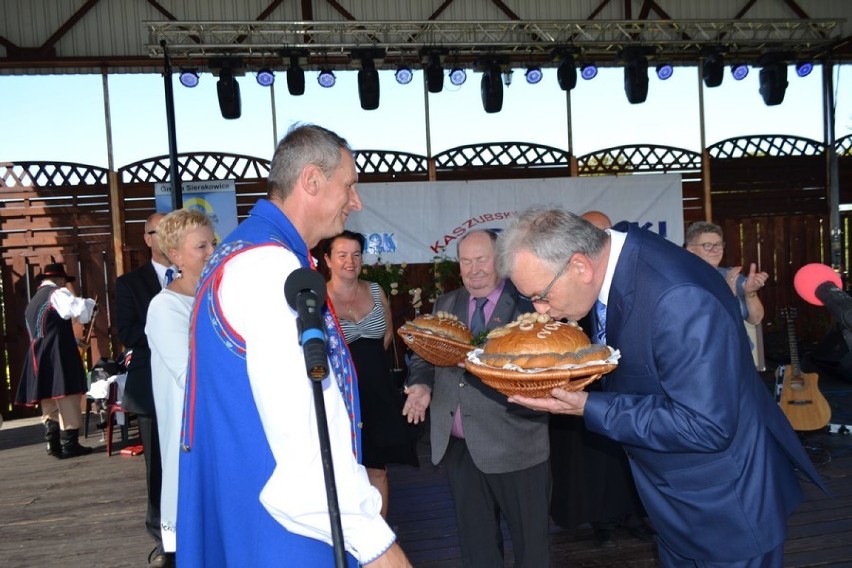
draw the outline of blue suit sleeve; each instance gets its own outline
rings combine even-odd
[[[622,336],[622,342],[640,342],[640,353],[648,354],[646,361],[623,361],[614,378],[619,384],[618,392],[590,392],[585,411],[586,424],[591,430],[602,433],[626,445],[667,452],[714,452],[728,447],[735,433],[738,421],[738,399],[741,390],[737,354],[742,340],[737,329],[741,325],[715,296],[697,287],[685,285],[674,288],[660,297],[641,337]]]

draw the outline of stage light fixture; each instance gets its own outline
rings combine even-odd
[[[466,71],[463,69],[458,67],[454,67],[449,74],[450,83],[456,86],[461,86],[466,80]]]
[[[182,85],[189,88],[195,88],[199,83],[200,77],[198,71],[195,69],[180,69],[179,80]]]
[[[443,69],[441,65],[439,54],[432,54],[430,57],[430,62],[426,69],[426,79],[428,91],[432,93],[439,93],[442,91],[444,78],[443,73]]]
[[[735,80],[739,81],[744,79],[748,75],[749,71],[748,65],[741,63],[736,63],[731,66],[731,74]]]
[[[411,69],[407,66],[400,66],[395,73],[395,78],[398,84],[405,85],[409,84],[413,78],[413,73]]]
[[[598,69],[596,65],[589,63],[581,66],[581,75],[584,80],[590,80],[595,78],[598,73]]]
[[[291,55],[290,60],[290,65],[287,71],[287,82],[288,90],[291,96],[302,96],[305,92],[305,70],[299,66],[299,55]]]
[[[321,70],[317,78],[319,85],[325,88],[330,88],[334,86],[336,81],[336,77],[331,70],[326,68]]]
[[[513,71],[512,69],[508,69],[507,71],[502,73],[502,77],[503,83],[506,87],[508,87],[512,84],[513,76]]]
[[[234,75],[233,69],[229,67],[222,67],[219,72],[219,78],[217,82],[217,92],[220,109],[223,118],[228,119],[238,119],[241,115],[241,101],[239,85]]]
[[[537,84],[543,79],[543,74],[541,68],[536,66],[528,68],[525,73],[525,78],[528,84]]]
[[[275,78],[273,71],[269,67],[264,67],[259,70],[256,75],[256,79],[259,85],[266,87],[270,86],[274,84]]]
[[[787,67],[786,63],[782,61],[766,64],[761,69],[759,73],[759,91],[764,101],[767,106],[776,106],[783,102],[788,84],[787,77]]]
[[[624,48],[621,58],[625,60],[624,75],[624,86],[626,97],[631,104],[637,104],[644,103],[647,97],[648,87],[648,63],[647,59],[640,49]]]
[[[802,62],[798,62],[795,67],[797,76],[800,77],[806,77],[812,72],[813,68],[813,63],[809,61],[804,61]]]
[[[486,113],[496,113],[501,111],[503,102],[503,84],[501,80],[501,71],[499,65],[490,65],[483,73],[481,84],[481,96],[484,109]]]
[[[374,60],[370,57],[364,57],[362,60],[362,69],[359,70],[357,75],[359,98],[362,110],[374,110],[378,108],[380,96],[379,75],[375,67]]]
[[[666,80],[670,78],[673,74],[673,66],[668,63],[664,63],[656,66],[656,74],[660,80]]]
[[[706,52],[702,66],[702,76],[705,86],[711,88],[720,86],[723,80],[724,59],[721,53],[712,48]]]
[[[577,78],[577,71],[575,61],[573,55],[567,54],[562,59],[557,69],[557,81],[560,88],[564,91],[572,90],[576,86]]]

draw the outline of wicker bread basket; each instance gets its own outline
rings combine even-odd
[[[550,397],[551,390],[556,387],[571,391],[578,391],[597,380],[617,367],[615,363],[605,363],[589,365],[570,369],[558,369],[546,370],[533,373],[497,368],[482,364],[466,359],[465,366],[468,371],[478,377],[487,385],[508,396],[519,395],[535,398]]]
[[[413,351],[425,360],[434,365],[444,367],[457,365],[465,360],[469,351],[475,349],[473,345],[433,334],[412,329],[408,325],[403,325],[397,330],[398,334]]]

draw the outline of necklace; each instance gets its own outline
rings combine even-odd
[[[329,290],[332,297],[332,300],[335,305],[339,305],[345,309],[349,317],[347,318],[351,321],[355,321],[355,311],[354,307],[358,299],[358,287],[356,287],[351,300],[346,300],[335,287]]]

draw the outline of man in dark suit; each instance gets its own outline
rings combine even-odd
[[[171,264],[156,244],[157,227],[165,214],[155,213],[146,220],[144,239],[151,252],[151,261],[118,278],[116,285],[116,314],[119,337],[126,349],[133,349],[122,401],[123,407],[137,415],[140,435],[144,449],[148,495],[146,526],[156,545],[149,558],[149,568],[169,566],[173,563],[173,555],[164,554],[161,546],[160,501],[162,470],[150,364],[150,351],[145,333],[145,327],[149,303],[163,288]]]
[[[631,225],[625,233],[601,230],[575,215],[558,208],[525,211],[500,237],[499,271],[512,279],[519,291],[530,296],[537,311],[556,317],[581,318],[595,306],[594,316],[607,344],[622,352],[617,369],[602,379],[602,392],[570,392],[554,388],[551,398],[510,397],[513,402],[554,413],[582,415],[587,428],[621,442],[627,454],[638,490],[658,534],[659,554],[662,566],[691,566],[720,563],[737,567],[782,566],[787,517],[802,499],[796,468],[822,487],[820,478],[789,424],[755,370],[736,300],[724,280],[703,260],[655,234]]]
[[[485,385],[462,367],[434,367],[415,354],[410,365],[406,391],[408,395],[403,412],[411,422],[417,423],[425,419],[425,409],[430,406],[432,462],[445,466],[455,504],[463,567],[500,566],[504,564],[500,512],[506,518],[512,540],[515,566],[537,568],[549,566],[549,500],[550,494],[548,416],[508,403],[505,396]],[[488,231],[472,231],[459,241],[458,250],[461,277],[464,287],[441,296],[435,303],[433,313],[441,311],[453,314],[476,331],[476,306],[484,299],[482,321],[485,330],[511,323],[519,314],[532,311],[532,306],[520,298],[511,282],[498,277],[495,265],[495,234]]]
[[[553,415],[550,422],[551,468],[553,487],[551,502],[551,518],[559,525],[572,530],[585,521],[592,525],[596,546],[603,548],[616,547],[613,535],[615,528],[621,526],[634,536],[646,540],[653,538],[653,533],[644,522],[645,513],[635,487],[627,458],[619,443],[605,436],[588,430],[580,416]],[[606,214],[593,210],[584,213],[580,216],[601,229],[612,229],[612,222]],[[577,322],[587,334],[592,328],[591,317],[587,316]],[[588,386],[589,391],[600,390],[599,381]]]

